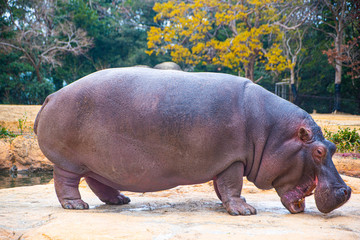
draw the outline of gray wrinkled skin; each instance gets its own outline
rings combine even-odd
[[[256,210],[241,197],[242,182],[244,175],[260,189],[275,188],[286,208],[293,213],[304,211],[305,203],[304,198],[312,193],[316,186],[315,194],[316,204],[321,212],[329,212],[345,203],[350,198],[351,190],[343,181],[334,167],[331,158],[335,150],[335,145],[324,139],[320,129],[306,112],[246,79],[226,74],[208,73],[189,73],[169,70],[165,71],[145,68],[119,68],[99,71],[85,77],[69,85],[47,97],[37,117],[34,128],[42,151],[55,165],[54,174],[56,192],[62,207],[72,209],[85,209],[89,206],[81,200],[78,188],[79,179],[84,176],[90,187],[101,200],[108,204],[127,204],[131,200],[118,192],[123,190],[138,192],[158,191],[181,185],[202,183],[214,179],[215,191],[228,212],[233,215],[243,215],[256,214]]]

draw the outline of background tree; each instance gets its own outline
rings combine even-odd
[[[76,55],[83,54],[92,44],[92,40],[86,36],[86,32],[80,29],[75,28],[71,21],[59,21],[55,16],[54,12],[56,8],[55,2],[51,0],[44,1],[40,0],[34,1],[9,1],[3,6],[6,13],[2,15],[3,24],[1,27],[0,46],[6,51],[19,51],[22,55],[31,65],[34,68],[38,82],[41,83],[43,79],[41,71],[42,64],[47,63],[53,66],[62,64],[57,57],[60,53],[69,52]]]
[[[116,0],[112,1],[100,0],[87,1],[83,0],[75,0],[71,1],[64,1],[61,6],[60,15],[73,22],[77,28],[84,29],[93,40],[95,46],[89,50],[86,55],[75,56],[65,55],[64,59],[66,63],[63,67],[57,69],[53,73],[56,82],[61,88],[63,81],[70,83],[83,76],[95,71],[106,68],[117,67],[123,67],[137,65],[146,65],[153,66],[162,61],[168,60],[168,57],[154,56],[149,57],[145,52],[147,40],[146,41],[147,33],[151,25],[154,25],[153,19],[156,13],[153,10],[154,0],[141,1],[139,0],[128,1],[124,0]]]
[[[170,53],[173,61],[184,65],[188,65],[193,67],[199,64],[213,64],[222,66],[237,70],[239,73],[244,72],[245,77],[254,80],[254,71],[256,62],[260,60],[266,64],[266,69],[271,70],[275,69],[281,71],[287,67],[287,63],[280,48],[280,31],[278,25],[268,23],[271,21],[278,21],[280,17],[276,14],[276,9],[273,1],[264,0],[252,1],[237,1],[197,0],[184,2],[172,0],[164,3],[156,3],[154,9],[157,13],[155,20],[161,27],[152,27],[148,33],[148,42],[149,54]]]
[[[320,0],[323,4],[318,6],[322,8],[320,11],[320,23],[324,24],[323,28],[318,28],[319,30],[324,32],[333,39],[333,44],[332,42],[333,49],[329,49],[329,51],[324,51],[330,56],[334,53],[340,57],[334,57],[332,62],[331,57],[330,57],[329,62],[332,63],[335,69],[335,92],[334,111],[340,111],[340,96],[342,77],[343,58],[339,56],[343,55],[344,49],[345,31],[351,19],[352,4],[348,1],[344,0],[335,1],[327,0]]]
[[[290,99],[296,103],[299,75],[304,58],[304,53],[306,50],[303,45],[303,39],[305,34],[308,30],[312,23],[312,20],[314,17],[317,3],[310,1],[294,1],[290,1],[280,2],[277,7],[278,11],[278,14],[282,16],[282,22],[280,21],[273,23],[280,26],[280,29],[282,33],[282,48],[285,56],[288,63],[288,69],[290,72],[290,84],[291,90]]]
[[[301,67],[300,63],[302,59],[300,59],[302,51],[304,51],[302,42],[305,31],[298,29],[294,30],[285,32],[282,40],[282,47],[284,50],[285,55],[288,62],[288,67],[290,71],[290,82],[293,99],[293,101],[295,101],[297,96],[296,75],[296,68],[299,73],[299,71]]]

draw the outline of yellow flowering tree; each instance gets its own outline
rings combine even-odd
[[[264,63],[267,70],[282,71],[288,67],[288,63],[281,50],[280,45],[282,35],[278,25],[273,23],[281,20],[274,5],[285,0],[245,0],[241,1],[223,0],[196,0],[184,1],[170,0],[163,3],[156,3],[153,8],[157,13],[154,19],[161,27],[151,27],[148,33],[148,54],[169,53],[175,62],[193,66],[200,64],[212,64],[224,66],[244,73],[245,77],[254,80],[254,67],[257,62]]]

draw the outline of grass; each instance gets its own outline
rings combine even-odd
[[[360,151],[360,136],[355,128],[351,130],[349,127],[343,128],[339,127],[337,132],[332,132],[326,129],[324,129],[325,132],[324,137],[333,142],[337,147],[338,152],[344,153],[348,153],[352,152],[355,153],[359,153]]]
[[[2,126],[0,126],[0,138],[15,138],[17,136],[19,136],[15,134],[4,127]]]

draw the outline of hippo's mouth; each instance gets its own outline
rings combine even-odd
[[[305,197],[313,195],[318,181],[316,176],[315,179],[309,183],[305,184],[304,185],[295,187],[296,188],[287,192],[281,197],[281,201],[286,208],[292,213],[299,213],[304,211],[305,207]]]

